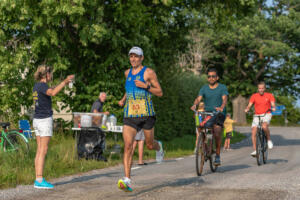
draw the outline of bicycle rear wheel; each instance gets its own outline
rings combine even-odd
[[[196,160],[196,171],[198,176],[202,176],[201,175],[203,171],[203,168],[205,160],[205,156],[204,152],[205,148],[204,144],[205,146],[204,140],[203,133],[200,133],[198,138],[196,150],[195,154]]]
[[[212,134],[212,138],[208,140],[208,148],[210,152],[209,160],[210,162],[210,168],[212,172],[216,172],[216,171],[218,167],[219,166],[214,165],[215,158],[216,152],[216,145],[215,140]]]
[[[268,155],[268,150],[267,139],[265,133],[263,133],[263,138],[262,136],[263,140],[262,145],[263,143],[262,147],[263,145],[263,163],[266,164],[267,163]]]
[[[4,141],[3,147],[5,152],[9,152],[16,151],[20,153],[28,153],[29,149],[29,147],[28,143],[24,137],[25,137],[18,133],[8,133],[10,134],[6,135],[6,139]]]
[[[263,152],[262,139],[262,135],[261,130],[258,130],[258,133],[256,135],[256,154],[257,164],[260,166],[263,162]]]

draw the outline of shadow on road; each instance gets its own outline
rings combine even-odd
[[[268,158],[267,163],[275,164],[280,163],[287,163],[288,161],[289,160],[281,159],[269,159]]]
[[[288,139],[285,138],[280,135],[273,135],[271,131],[271,140],[273,141],[274,147],[275,149],[277,145],[278,146],[300,146],[300,139]],[[251,133],[244,133],[247,137],[247,138],[238,143],[234,144],[231,145],[232,149],[238,149],[242,147],[252,146]],[[299,137],[300,138],[300,134]]]
[[[285,138],[280,135],[272,135],[272,132],[271,134],[271,138],[274,144],[274,147],[279,146],[287,146],[296,145],[300,145],[300,139],[288,139]],[[300,134],[299,137],[300,138]]]
[[[204,184],[203,178],[202,180],[201,177],[190,177],[192,178],[188,178],[178,179],[172,182],[169,181],[159,185],[154,186],[156,187],[149,188],[142,190],[137,193],[131,195],[132,197],[135,196],[135,197],[141,194],[154,191],[158,189],[161,189],[165,187],[176,187],[185,186],[193,184],[197,185]]]
[[[219,173],[222,173],[236,170],[245,169],[251,167],[250,165],[225,165],[227,166],[222,166],[217,169],[218,174]]]
[[[84,182],[94,179],[102,177],[115,177],[112,175],[119,174],[118,172],[112,172],[114,173],[99,174],[84,176],[79,177],[71,179],[71,180],[59,182],[58,182],[53,185],[62,185],[72,183],[80,182]]]

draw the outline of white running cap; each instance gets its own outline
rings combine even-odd
[[[131,48],[129,52],[129,55],[133,53],[140,56],[143,56],[143,50],[139,47],[135,46]]]

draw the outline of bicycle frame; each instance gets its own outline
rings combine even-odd
[[[196,157],[196,171],[199,177],[202,173],[204,164],[208,159],[210,162],[210,168],[212,172],[215,172],[217,168],[218,167],[213,164],[214,143],[214,136],[213,129],[209,129],[211,128],[197,126],[196,122],[197,134],[199,134],[197,144],[195,155]],[[208,112],[200,112],[194,111],[195,113],[195,118],[199,117],[199,115],[203,116],[204,115],[208,115],[212,116],[216,113]],[[202,128],[200,132],[198,132],[198,128]]]
[[[263,123],[261,119],[263,117],[269,112],[267,110],[267,112],[261,115],[254,115],[254,117],[258,117],[259,122],[258,124],[256,136],[256,154],[257,164],[260,165],[263,163],[265,164],[267,160],[268,152],[267,139],[266,134],[263,129],[262,127],[262,123]]]

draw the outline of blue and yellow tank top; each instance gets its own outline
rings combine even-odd
[[[130,69],[125,85],[126,95],[126,102],[124,108],[124,116],[125,118],[130,117],[141,117],[154,116],[155,114],[153,105],[151,97],[152,97],[151,93],[146,90],[142,88],[136,87],[134,80],[139,80],[145,83],[144,77],[144,73],[147,68],[145,65],[140,71],[140,72],[135,75],[132,74],[132,69]]]

